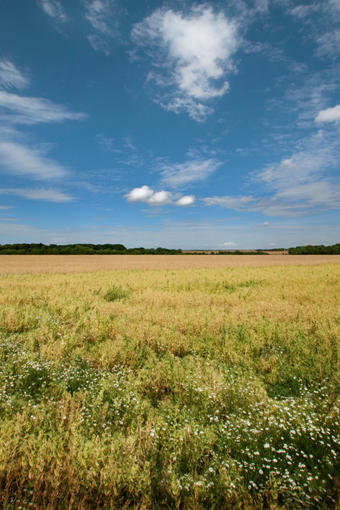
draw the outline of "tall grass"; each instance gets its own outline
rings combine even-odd
[[[315,267],[238,268],[166,271],[128,271],[84,274],[32,275],[0,275],[0,504],[1,508],[81,509],[100,508],[111,509],[259,509],[340,508],[340,369],[339,360],[340,316],[340,267],[335,264]]]

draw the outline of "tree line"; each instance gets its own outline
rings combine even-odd
[[[325,255],[336,254],[340,255],[340,243],[333,245],[329,246],[319,245],[314,245],[298,246],[294,248],[289,248],[289,255]]]
[[[151,255],[176,254],[181,254],[183,250],[175,250],[159,247],[155,249],[147,249],[143,247],[127,249],[123,244],[79,244],[59,245],[55,244],[45,245],[41,243],[23,243],[21,244],[10,244],[0,245],[0,255],[100,255],[145,254]]]

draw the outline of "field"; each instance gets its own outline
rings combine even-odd
[[[81,255],[77,256],[39,255],[0,255],[0,274],[17,273],[53,273],[86,272],[126,270],[151,270],[155,269],[166,270],[204,268],[251,267],[311,265],[340,263],[340,255],[280,255],[173,255],[115,255],[111,256],[101,255]]]
[[[227,509],[340,509],[340,468],[340,261],[338,256],[185,256],[170,257],[12,256],[0,258],[0,507],[6,509],[176,509],[180,510]]]

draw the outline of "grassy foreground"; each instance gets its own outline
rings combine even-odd
[[[26,275],[0,275],[0,507],[6,509],[18,508],[65,509],[261,509],[340,508],[340,364],[339,360],[340,318],[340,265],[314,266],[107,272],[97,273]]]

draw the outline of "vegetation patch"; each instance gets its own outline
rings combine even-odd
[[[105,300],[110,302],[124,299],[130,296],[131,294],[131,290],[129,289],[125,290],[120,286],[116,286],[114,285],[105,293],[104,298]]]
[[[216,508],[273,509],[339,509],[340,436],[339,293],[340,265],[306,267],[243,268],[164,271],[126,271],[91,274],[11,275],[1,277],[0,311],[0,506],[7,510],[35,508],[40,509],[162,509],[199,510]],[[34,328],[18,327],[27,324],[34,324]]]

